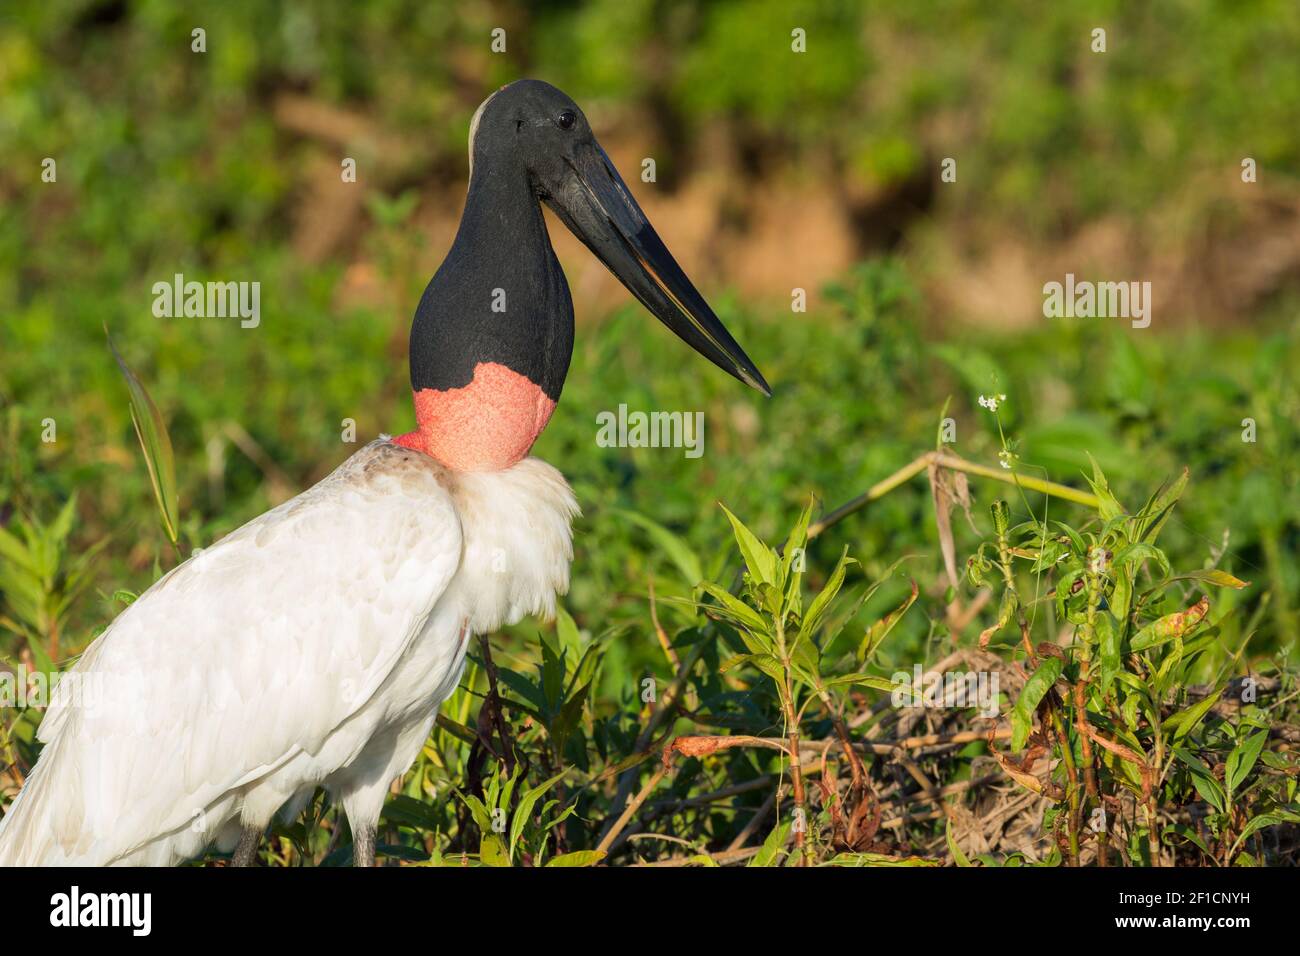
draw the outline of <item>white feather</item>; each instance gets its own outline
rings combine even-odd
[[[239,825],[265,826],[280,807],[295,814],[318,785],[340,798],[354,824],[376,821],[390,782],[414,762],[441,703],[458,684],[469,637],[533,614],[553,615],[555,595],[567,591],[575,500],[559,472],[533,458],[500,472],[457,473],[416,452],[381,439],[366,446],[315,487],[254,520],[176,568],[145,592],[91,645],[58,690],[39,731],[46,748],[0,827],[0,865],[171,864],[198,853],[217,837],[227,844]]]

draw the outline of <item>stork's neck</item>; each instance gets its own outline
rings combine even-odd
[[[567,283],[553,252],[539,204],[523,167],[513,157],[476,156],[461,224],[451,250],[425,290],[415,314],[410,341],[410,371],[417,421],[417,430],[395,439],[399,444],[418,449],[459,471],[479,471],[505,469],[525,457],[558,403],[572,353],[573,311]]]

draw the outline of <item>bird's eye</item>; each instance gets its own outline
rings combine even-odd
[[[566,109],[559,113],[556,121],[561,129],[568,130],[572,128],[576,121],[576,114],[571,110]]]

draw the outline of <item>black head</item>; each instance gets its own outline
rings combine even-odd
[[[495,166],[523,164],[538,198],[545,198],[561,185],[579,146],[595,145],[595,140],[585,116],[573,100],[555,87],[537,80],[521,80],[503,87],[483,102],[472,120],[470,134],[470,170],[485,163]]]
[[[765,394],[771,394],[766,382],[669,253],[596,138],[585,115],[572,99],[552,85],[536,80],[521,80],[500,89],[481,105],[471,125],[470,142],[471,179],[475,171],[496,173],[522,167],[532,190],[603,263],[663,323],[714,364]]]

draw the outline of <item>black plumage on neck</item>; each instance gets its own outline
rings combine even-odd
[[[570,362],[573,344],[573,308],[567,281],[552,249],[539,200],[526,168],[503,140],[500,117],[485,116],[472,142],[472,175],[459,229],[448,255],[427,286],[415,313],[410,342],[410,367],[412,390],[463,388],[471,382],[479,363],[498,363],[530,379],[551,399],[558,402]]]

